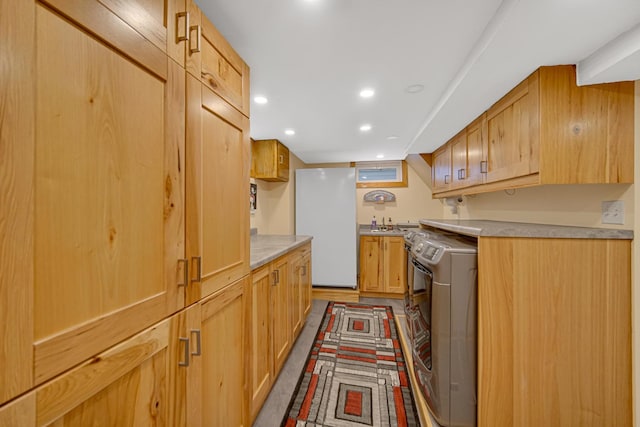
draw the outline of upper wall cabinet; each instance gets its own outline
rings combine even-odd
[[[577,87],[575,79],[575,68],[571,66],[554,66],[540,68],[495,104],[486,112],[445,145],[451,152],[451,165],[440,165],[434,159],[434,196],[444,197],[456,194],[469,194],[535,185],[555,184],[608,183],[633,183],[634,89],[633,81]],[[438,172],[444,168],[451,169],[450,185],[438,186]],[[434,152],[434,158],[443,151],[442,147]]]
[[[270,139],[268,140],[262,140],[252,141],[251,177],[268,181],[289,181],[289,149],[276,139]]]
[[[50,1],[46,6],[34,1],[2,2],[0,6],[0,37],[3,47],[3,60],[10,63],[0,74],[0,104],[10,106],[0,110],[1,133],[0,142],[0,187],[4,196],[0,211],[0,310],[4,318],[0,341],[11,344],[11,350],[0,352],[0,403],[91,357],[183,307],[184,247],[184,132],[185,72],[137,29],[146,26],[140,21],[134,29],[119,15],[121,2],[109,6],[94,0],[76,1]],[[136,10],[139,2],[128,2],[126,6]]]
[[[189,4],[189,26],[186,56],[186,67],[187,71],[246,116],[249,117],[249,87],[250,79],[248,66],[200,10],[192,0],[187,0]]]

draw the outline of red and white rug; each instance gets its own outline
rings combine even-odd
[[[406,366],[402,353],[391,307],[345,303],[329,302],[313,346],[282,425],[287,427],[300,426],[420,426],[410,386]]]

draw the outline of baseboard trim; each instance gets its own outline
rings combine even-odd
[[[360,297],[377,298],[398,299],[404,299],[404,295],[402,294],[391,293],[377,292],[362,292],[362,291],[359,293]]]
[[[314,299],[331,301],[352,302],[359,302],[359,296],[360,294],[358,290],[334,288],[314,287],[312,290],[312,298]]]

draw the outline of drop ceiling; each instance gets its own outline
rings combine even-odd
[[[251,103],[251,136],[255,139],[279,139],[306,163],[366,161],[403,159],[409,153],[430,153],[460,130],[540,65],[577,64],[582,83],[640,79],[640,0],[260,0],[195,0],[206,15],[230,42],[251,68],[251,97],[264,96],[269,100],[266,104]],[[376,92],[371,98],[360,98],[359,91],[369,87]],[[359,129],[366,123],[372,127],[367,132]],[[285,134],[286,129],[295,130],[294,136]]]

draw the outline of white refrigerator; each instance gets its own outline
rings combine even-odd
[[[312,235],[312,286],[357,288],[357,230],[355,168],[318,168],[316,169],[297,169],[295,186],[296,208],[296,235]]]

